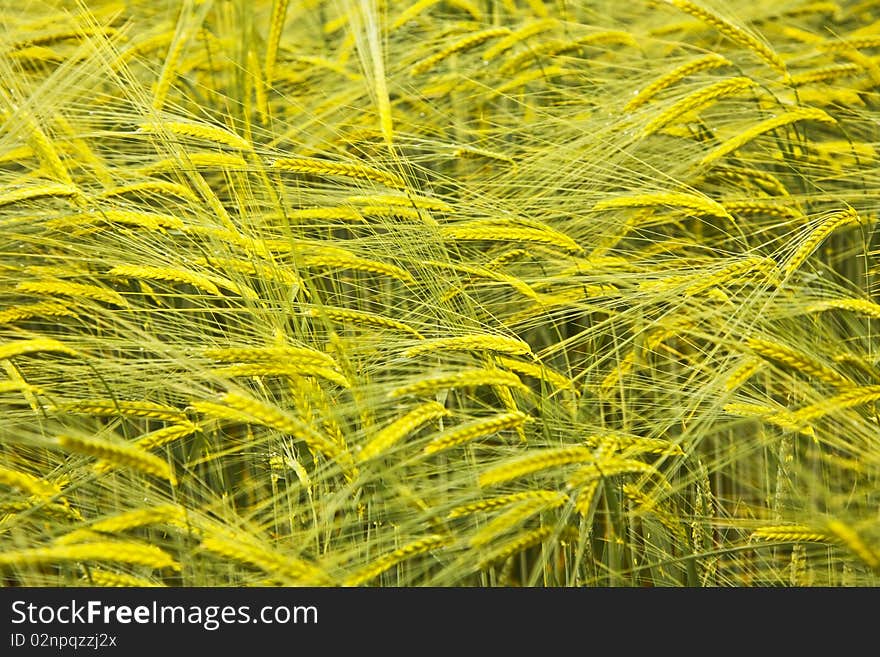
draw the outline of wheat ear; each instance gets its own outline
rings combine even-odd
[[[289,4],[289,0],[273,0],[269,31],[265,56],[264,73],[266,87],[271,87],[272,83],[277,55],[278,50]]]
[[[160,587],[165,587],[165,584],[159,583],[138,576],[122,573],[117,573],[98,568],[90,568],[88,571],[88,576],[84,578],[84,582],[92,586],[99,587],[149,588]]]
[[[279,158],[272,163],[273,168],[283,171],[321,176],[336,176],[350,178],[358,180],[368,180],[378,182],[394,188],[405,188],[407,184],[398,176],[366,165],[352,164],[316,158]]]
[[[670,87],[686,77],[700,72],[724,66],[728,66],[732,63],[724,57],[715,53],[711,53],[685,63],[668,72],[640,91],[624,106],[624,111],[632,111],[645,104],[662,91]]]
[[[406,560],[444,546],[450,541],[447,537],[439,535],[432,535],[411,542],[395,550],[380,557],[367,566],[351,575],[344,580],[344,586],[352,587],[361,585],[371,580],[396,565]]]
[[[440,403],[433,401],[421,404],[379,431],[357,454],[357,461],[363,462],[381,455],[386,452],[404,438],[428,422],[449,415],[449,411]]]
[[[132,444],[122,443],[114,443],[93,437],[59,436],[58,443],[63,449],[96,457],[116,466],[132,469],[164,479],[168,480],[172,485],[176,485],[176,479],[168,462]]]
[[[182,568],[168,553],[154,546],[131,542],[96,541],[79,544],[53,546],[17,551],[10,551],[0,554],[0,566],[15,566],[24,567],[57,564],[67,562],[76,562],[89,561],[119,563],[144,566],[157,569],[167,568],[178,571]]]
[[[479,486],[486,487],[499,484],[519,478],[529,474],[556,467],[596,460],[594,451],[582,446],[570,446],[572,447],[549,448],[534,450],[524,455],[502,463],[482,473],[479,477]]]
[[[49,338],[34,338],[34,339],[14,341],[4,344],[0,344],[0,361],[13,358],[18,356],[44,352],[54,352],[61,353],[72,356],[80,356],[80,353],[57,340]]]
[[[707,215],[732,219],[728,211],[719,203],[707,197],[693,194],[669,192],[643,194],[605,199],[596,203],[593,210],[601,210],[623,208],[640,208],[662,206],[680,207]]]
[[[488,351],[513,355],[531,354],[531,350],[528,344],[521,340],[498,335],[477,334],[454,337],[431,339],[425,340],[414,346],[404,350],[403,355],[407,357],[412,357],[427,353],[450,351]]]
[[[533,516],[548,510],[558,508],[570,500],[565,493],[558,492],[553,496],[539,497],[524,500],[516,504],[511,508],[499,514],[484,526],[469,539],[470,546],[481,547],[491,542],[499,536],[513,528],[518,526]]]
[[[397,398],[410,395],[420,395],[431,394],[439,390],[454,388],[486,386],[506,386],[528,392],[529,390],[515,374],[496,370],[477,368],[475,369],[468,369],[453,373],[424,378],[396,388],[389,393],[389,398]]]
[[[863,224],[862,220],[852,207],[829,214],[809,235],[785,264],[782,270],[783,276],[787,277],[794,273],[831,233],[843,226]]]
[[[716,14],[688,0],[661,0],[696,18],[707,25],[715,29],[733,42],[750,50],[771,68],[787,79],[789,75],[785,64],[781,57],[772,49],[753,35]]]
[[[254,566],[272,576],[278,576],[300,584],[315,586],[325,586],[333,583],[332,579],[318,566],[298,558],[280,554],[255,544],[244,538],[240,539],[217,535],[204,537],[199,547],[204,550],[246,564]]]
[[[675,102],[645,125],[641,132],[639,137],[644,138],[653,134],[682,116],[704,108],[720,99],[735,95],[754,86],[756,81],[746,77],[736,77],[716,82],[700,90],[698,90]]]
[[[454,428],[437,436],[425,446],[424,451],[426,455],[436,453],[507,429],[520,428],[529,416],[521,411],[515,410],[510,412],[498,414],[491,417],[476,420]]]
[[[410,75],[415,76],[429,71],[435,67],[444,60],[456,53],[470,49],[488,40],[501,36],[505,36],[511,33],[509,29],[504,27],[495,27],[486,29],[469,35],[455,42],[438,52],[416,63],[410,70]]]
[[[707,166],[740,148],[762,134],[796,122],[808,120],[820,122],[836,126],[837,121],[823,110],[816,108],[798,108],[786,112],[778,116],[768,118],[722,143],[714,150],[704,156],[700,162],[700,166]]]

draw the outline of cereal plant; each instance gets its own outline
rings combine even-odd
[[[302,0],[25,0],[0,0],[0,579],[5,586],[835,586],[880,585],[880,272],[876,226],[880,199],[880,12],[875,2],[790,0]]]

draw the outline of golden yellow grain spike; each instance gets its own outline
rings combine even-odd
[[[513,165],[515,162],[511,156],[498,152],[471,146],[464,146],[453,151],[453,157],[464,159],[470,159],[483,158],[506,162]]]
[[[89,284],[74,283],[67,281],[23,281],[16,286],[16,290],[20,292],[51,295],[56,296],[67,296],[88,298],[125,308],[128,304],[123,297],[114,291],[107,288]]]
[[[109,270],[108,275],[126,278],[134,278],[175,282],[187,284],[213,295],[221,296],[220,290],[208,277],[196,272],[170,267],[159,267],[132,265],[119,265]]]
[[[144,434],[135,440],[133,444],[137,447],[143,450],[154,450],[176,440],[183,438],[201,430],[200,425],[187,421],[178,421],[176,423],[148,433]],[[96,463],[95,470],[101,470]]]
[[[417,406],[379,431],[356,455],[359,462],[363,462],[382,455],[403,439],[425,424],[439,418],[448,416],[449,412],[443,405],[435,401],[429,401]]]
[[[376,169],[367,165],[351,164],[323,159],[313,158],[278,158],[272,164],[272,168],[283,171],[321,176],[334,176],[350,178],[358,180],[368,180],[381,183],[391,187],[400,188],[405,188],[406,184],[400,177],[394,174]]]
[[[484,21],[484,16],[481,10],[477,6],[477,5],[469,0],[446,0],[449,5],[469,14],[473,21],[479,23]]]
[[[407,349],[402,352],[403,357],[414,357],[426,353],[453,351],[488,351],[512,355],[532,355],[531,348],[527,343],[519,339],[499,335],[483,334],[474,334],[461,336],[445,338],[427,339],[414,346]]]
[[[365,217],[386,217],[396,219],[404,219],[421,222],[433,226],[439,225],[428,213],[410,207],[406,207],[398,205],[375,205],[373,206],[362,206],[357,210]]]
[[[615,456],[607,456],[579,468],[567,479],[567,486],[571,488],[579,488],[593,481],[614,477],[624,474],[655,474],[656,470],[653,466],[634,459],[619,458]]]
[[[275,63],[288,8],[289,0],[273,0],[271,16],[265,56],[264,71],[265,82],[267,87],[271,87],[274,77]]]
[[[476,220],[444,226],[440,229],[440,234],[445,238],[451,240],[474,240],[531,242],[556,246],[566,251],[580,254],[584,252],[583,247],[566,235],[549,227],[536,222],[525,224],[514,222],[486,220]]]
[[[45,392],[41,388],[28,384],[22,380],[5,380],[0,382],[0,393],[15,392],[21,392],[30,399],[35,395],[45,395]]]
[[[580,392],[575,386],[575,382],[549,367],[541,363],[531,363],[501,356],[497,362],[503,367],[521,375],[528,376],[541,380],[549,384],[558,390],[571,390],[576,396],[580,396]]]
[[[787,431],[793,431],[815,439],[815,432],[812,427],[807,425],[807,420],[802,420],[795,417],[795,413],[786,409],[780,409],[768,405],[753,403],[737,403],[729,403],[724,406],[725,412],[739,416],[756,418]]]
[[[880,319],[880,305],[864,299],[848,298],[842,299],[834,299],[826,300],[812,304],[807,307],[807,312],[821,312],[829,310],[847,310],[876,319]]]
[[[644,437],[615,431],[611,431],[584,437],[584,443],[591,448],[596,448],[600,447],[618,452],[622,452],[629,456],[640,454],[674,455],[680,456],[685,454],[679,445],[665,439]]]
[[[199,548],[244,564],[252,565],[270,575],[296,584],[315,586],[328,586],[334,583],[331,577],[315,564],[289,555],[276,552],[256,544],[248,537],[231,537],[215,535],[203,538]]]
[[[131,401],[107,399],[90,399],[62,404],[57,408],[66,413],[87,414],[101,416],[111,416],[118,415],[130,417],[140,417],[178,422],[187,420],[183,411],[172,406],[146,401]]]
[[[82,193],[74,185],[62,183],[44,183],[46,184],[34,185],[10,189],[0,193],[0,206],[21,202],[43,197],[67,197],[80,195]]]
[[[640,91],[624,106],[624,111],[632,111],[647,103],[658,94],[686,77],[700,72],[731,65],[731,61],[716,53],[711,53],[685,63],[668,72]]]
[[[64,499],[61,489],[56,485],[45,480],[23,472],[0,466],[0,484],[16,488],[28,494],[33,495],[45,501],[51,501],[56,498]]]
[[[868,35],[856,37],[825,41],[821,45],[821,49],[826,52],[842,52],[852,49],[863,49],[880,47],[880,35]]]
[[[632,371],[639,361],[642,353],[648,353],[656,349],[666,340],[678,334],[687,326],[687,322],[680,322],[679,325],[668,328],[659,328],[648,333],[641,348],[634,347],[618,364],[600,383],[599,389],[602,394],[608,394],[614,391],[622,376]]]
[[[189,187],[181,184],[169,181],[157,179],[151,179],[139,182],[113,187],[101,193],[98,198],[110,198],[130,194],[141,194],[155,196],[160,196],[168,194],[193,202],[198,202],[198,199]]]
[[[687,542],[687,532],[676,513],[663,506],[659,500],[646,494],[636,486],[632,484],[623,484],[622,489],[627,498],[637,506],[633,510],[633,515],[651,514],[680,541]]]
[[[301,261],[302,265],[306,267],[320,267],[357,270],[388,276],[410,284],[416,284],[415,280],[411,274],[402,268],[382,262],[358,257],[353,255],[316,254],[304,256]]]
[[[96,457],[114,466],[136,470],[151,475],[168,480],[172,485],[176,485],[176,478],[168,462],[130,443],[117,443],[97,438],[63,435],[58,437],[58,443],[63,449]]]
[[[370,95],[375,103],[379,119],[380,129],[386,145],[390,150],[394,141],[394,125],[385,67],[385,40],[384,27],[386,23],[376,2],[363,2],[351,6],[357,10],[350,12],[350,23],[370,85]]]
[[[852,387],[854,383],[833,369],[800,352],[785,345],[761,339],[750,339],[747,346],[755,353],[765,359],[784,364],[808,376],[833,386],[843,388]]]
[[[570,500],[565,493],[558,492],[553,496],[538,497],[517,502],[513,507],[499,514],[485,525],[469,539],[469,544],[473,547],[482,547],[491,542],[499,536],[520,525],[533,516],[548,510],[558,508]]]
[[[79,352],[67,346],[61,342],[50,338],[36,338],[27,340],[21,340],[4,344],[0,344],[0,361],[16,357],[17,356],[43,352],[54,352],[66,354],[72,356],[81,356]]]
[[[786,278],[794,273],[831,233],[844,226],[864,224],[864,220],[859,216],[853,208],[849,207],[847,209],[830,213],[825,218],[809,235],[785,264],[782,270],[782,274]]]
[[[0,163],[4,163],[13,162],[20,163],[23,161],[35,156],[35,154],[32,147],[28,145],[24,145],[5,149],[0,155]]]
[[[97,541],[79,544],[61,545],[0,553],[0,566],[13,566],[24,567],[45,565],[49,566],[69,562],[93,561],[136,565],[159,569],[167,568],[177,571],[181,570],[181,566],[166,552],[157,547],[133,542]]]
[[[511,411],[486,418],[478,419],[453,428],[438,435],[425,446],[424,454],[429,455],[484,437],[489,436],[504,430],[518,428],[522,426],[529,417],[526,413],[519,411]]]
[[[837,541],[848,549],[863,562],[871,568],[876,570],[880,569],[880,553],[868,545],[855,529],[840,520],[833,519],[826,522],[826,529]]]
[[[68,171],[51,141],[41,129],[34,118],[28,112],[19,112],[19,117],[23,121],[28,134],[28,140],[34,152],[39,158],[43,168],[50,175],[59,183],[67,187],[75,188],[76,187]]]
[[[343,585],[349,587],[359,586],[373,579],[398,564],[406,560],[447,545],[451,541],[446,537],[439,535],[431,535],[416,540],[380,557],[360,570],[350,575],[344,580]]]
[[[794,86],[801,86],[856,75],[864,71],[863,67],[855,63],[843,63],[816,68],[793,75],[791,81]]]
[[[570,446],[572,447],[548,448],[530,450],[527,454],[504,462],[482,473],[479,478],[479,484],[482,488],[503,483],[543,470],[573,464],[593,461],[597,458],[592,450],[582,446]]]
[[[55,544],[70,544],[92,539],[97,534],[112,534],[156,524],[165,524],[185,529],[187,525],[187,512],[183,507],[173,504],[166,504],[156,506],[136,509],[111,516],[91,524],[86,528],[74,530],[57,538]]]
[[[778,280],[775,261],[770,258],[751,256],[733,262],[704,277],[685,289],[685,295],[692,296],[704,292],[716,286],[728,284],[742,284],[760,275],[759,282],[768,282],[778,286]]]
[[[192,262],[197,265],[204,266],[209,266],[217,269],[236,272],[259,278],[263,280],[270,280],[280,282],[295,287],[295,292],[308,298],[311,294],[302,287],[303,281],[295,272],[287,268],[288,266],[280,262],[272,262],[258,258],[247,260],[235,258],[215,257],[208,258],[195,258]]]
[[[528,531],[521,534],[507,542],[501,544],[486,554],[482,559],[479,565],[480,568],[485,568],[495,563],[504,561],[510,557],[528,548],[543,542],[553,534],[555,528],[552,526],[546,526]]]
[[[552,30],[559,26],[559,21],[555,19],[541,19],[531,21],[500,40],[484,52],[482,59],[488,62],[505,52],[517,44],[526,40],[535,35]]]
[[[184,224],[182,220],[172,215],[130,210],[102,209],[94,212],[75,214],[51,219],[46,222],[47,227],[61,229],[99,224],[121,224],[144,228],[148,230],[162,231],[167,228],[174,229],[184,229]]]
[[[422,334],[412,327],[402,322],[388,318],[384,316],[364,311],[359,311],[340,308],[324,307],[320,308],[313,308],[308,311],[310,317],[325,317],[330,320],[345,324],[360,325],[381,329],[389,329],[407,333],[419,339],[423,339]]]
[[[787,542],[828,542],[830,538],[829,534],[804,525],[792,525],[777,525],[762,527],[756,530],[751,534],[750,539],[755,540]]]
[[[760,192],[775,196],[789,197],[791,196],[786,186],[772,173],[751,167],[733,167],[721,165],[716,165],[706,176],[710,178],[718,178],[736,183],[745,187],[750,187]]]
[[[774,117],[768,118],[722,143],[715,149],[702,158],[699,166],[707,166],[740,148],[762,134],[799,121],[815,121],[832,125],[836,125],[837,121],[823,110],[816,108],[797,108]]]
[[[290,377],[319,377],[346,389],[351,387],[351,382],[343,375],[332,369],[319,366],[300,364],[278,363],[265,361],[261,362],[229,365],[225,367],[212,369],[212,374],[221,377],[285,376]]]
[[[338,463],[352,478],[357,472],[350,453],[343,447],[320,434],[299,419],[273,405],[233,393],[228,393],[222,397],[222,405],[209,402],[194,402],[189,406],[194,410],[218,417],[240,422],[261,424],[292,436],[303,441],[310,450]]]
[[[410,395],[419,395],[432,394],[439,390],[454,388],[485,386],[505,386],[518,389],[524,392],[530,391],[515,374],[498,370],[475,368],[448,374],[444,374],[420,379],[408,384],[396,388],[389,393],[389,398],[397,398]]]
[[[426,260],[424,264],[436,267],[442,269],[447,269],[466,274],[477,279],[485,279],[495,281],[506,284],[521,294],[537,302],[541,300],[538,294],[527,284],[518,278],[501,272],[494,271],[486,267],[480,266],[464,265],[466,264],[440,261]]]
[[[174,135],[192,137],[242,150],[250,150],[251,146],[245,139],[226,129],[206,124],[172,121],[164,121],[160,122],[147,122],[139,125],[139,133],[163,135],[167,133]]]
[[[876,401],[880,398],[880,385],[858,386],[816,403],[805,406],[790,414],[793,422],[803,424],[825,416],[839,410],[844,410]]]
[[[590,518],[601,480],[597,479],[583,483],[577,490],[577,494],[575,495],[574,508],[583,518]]]
[[[429,71],[441,62],[456,53],[465,51],[483,43],[488,40],[502,36],[510,35],[511,31],[507,28],[503,27],[494,27],[470,34],[453,43],[436,53],[416,63],[410,70],[410,75],[415,76]]]
[[[716,14],[688,0],[662,0],[667,4],[671,5],[692,16],[714,29],[735,43],[750,50],[771,68],[788,80],[789,76],[785,63],[779,55],[772,49],[753,35]]]
[[[256,53],[253,49],[249,49],[247,59],[247,72],[249,83],[253,89],[256,108],[259,118],[263,125],[267,125],[269,121],[268,86],[264,73],[259,64]],[[252,141],[251,127],[249,122],[245,129],[245,136],[248,141]]]
[[[807,219],[799,209],[781,203],[775,200],[769,201],[754,199],[747,200],[724,200],[723,205],[731,215],[740,216],[768,216],[802,222]]]
[[[667,206],[687,209],[698,213],[725,218],[733,220],[731,216],[721,204],[705,196],[687,193],[667,192],[658,192],[605,199],[596,203],[593,210],[601,210],[623,208],[640,208],[662,206]]]
[[[97,587],[165,587],[165,584],[129,574],[113,572],[98,568],[89,568],[87,575],[83,579],[83,583]]]
[[[554,500],[558,498],[560,492],[552,490],[542,490],[531,490],[497,496],[476,502],[455,507],[446,515],[447,519],[453,519],[470,515],[477,513],[481,511],[486,511],[518,503],[527,500],[538,498],[546,500]]]
[[[243,362],[250,363],[266,361],[270,362],[274,361],[294,365],[307,365],[338,369],[339,365],[333,357],[323,352],[307,347],[274,346],[270,347],[237,347],[208,349],[203,352],[204,356],[220,362]]]
[[[735,390],[741,386],[764,366],[764,361],[756,357],[746,357],[735,367],[725,380],[724,386],[726,391],[731,391]]]
[[[401,13],[393,22],[388,31],[393,31],[398,29],[410,21],[414,19],[425,10],[438,3],[441,0],[418,0]]]
[[[189,41],[198,30],[208,12],[211,8],[211,3],[206,2],[196,5],[197,9],[194,14],[190,5],[186,5],[181,9],[176,27],[168,48],[161,71],[153,90],[152,108],[157,111],[162,109],[166,101],[168,93],[181,70],[180,58]]]
[[[736,77],[716,82],[696,91],[675,102],[645,125],[640,134],[640,138],[645,138],[655,133],[680,117],[704,108],[721,99],[738,94],[756,85],[756,81],[746,77]]]

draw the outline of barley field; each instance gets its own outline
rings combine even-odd
[[[875,1],[741,0],[259,0],[0,0],[0,581],[5,586],[867,587],[880,583],[880,276],[877,221],[880,204],[880,9]]]

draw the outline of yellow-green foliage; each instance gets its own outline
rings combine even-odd
[[[0,577],[2,585],[201,586],[254,585],[651,586],[880,585],[880,441],[877,424],[880,383],[877,126],[880,121],[880,9],[868,2],[666,0],[613,3],[470,0],[47,1],[0,0]]]

